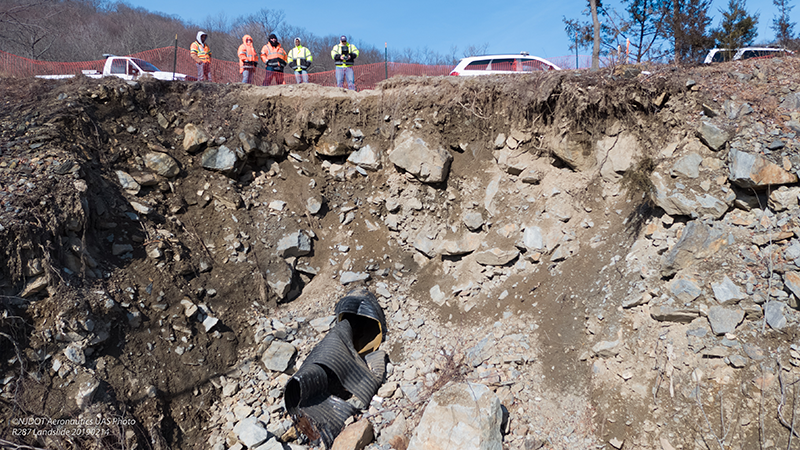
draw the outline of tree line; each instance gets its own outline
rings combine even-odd
[[[583,12],[583,18],[563,18],[566,33],[572,41],[571,50],[590,48],[607,57],[624,57],[635,62],[654,61],[681,63],[693,63],[702,62],[703,56],[713,47],[732,49],[753,45],[757,37],[758,14],[752,14],[747,11],[746,0],[729,0],[726,8],[720,10],[721,20],[717,28],[709,28],[713,18],[709,13],[712,0],[622,0],[623,11],[605,7],[600,0],[588,0],[587,8]],[[773,40],[762,40],[760,45],[782,47],[793,51],[800,49],[800,39],[794,35],[794,23],[790,21],[791,0],[772,0],[776,10],[770,28],[776,33]]]
[[[125,55],[147,50],[174,45],[176,36],[180,47],[188,49],[198,30],[204,30],[208,35],[207,42],[215,59],[238,61],[237,50],[245,34],[252,35],[258,51],[271,33],[276,34],[287,51],[293,46],[295,37],[300,37],[303,44],[312,51],[315,60],[309,72],[333,70],[334,64],[329,55],[332,47],[338,43],[340,36],[320,36],[288,23],[282,10],[262,9],[252,14],[230,19],[223,15],[211,16],[201,24],[188,23],[177,17],[153,12],[121,2],[112,2],[104,0],[0,0],[0,50],[31,59],[49,61],[85,61],[101,59],[103,54]],[[455,65],[461,57],[485,53],[489,43],[481,45],[471,45],[460,51],[455,46],[445,55],[426,48],[393,50],[388,53],[389,62]],[[351,41],[360,49],[359,63],[384,62],[385,50],[361,42],[356,38]]]

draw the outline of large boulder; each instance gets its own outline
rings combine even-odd
[[[180,170],[180,167],[177,161],[168,154],[160,152],[148,152],[143,158],[146,167],[159,175],[168,178],[172,178],[179,174]]]
[[[769,186],[796,183],[798,179],[797,175],[789,172],[759,155],[752,154],[740,151],[732,148],[729,153],[729,179],[738,186],[746,189],[755,188],[753,189],[764,188]]]
[[[185,150],[190,153],[195,153],[204,149],[209,141],[209,137],[204,131],[193,124],[189,123],[184,128],[184,136],[183,145]]]
[[[439,183],[446,180],[453,157],[448,151],[441,147],[434,148],[422,139],[406,132],[401,135],[394,149],[389,156],[390,162],[413,175],[421,181],[427,183]]]
[[[597,163],[600,168],[601,177],[609,181],[618,181],[626,171],[630,169],[633,164],[633,157],[642,153],[637,139],[629,133],[625,133],[620,135],[599,140],[596,145],[596,153]]]
[[[237,149],[233,150],[223,145],[224,146],[208,148],[203,154],[201,160],[202,167],[209,170],[220,172],[228,176],[236,176],[244,163],[244,155],[242,151]]]
[[[438,450],[453,449],[498,450],[503,449],[501,432],[502,410],[500,400],[486,385],[472,383],[449,384],[434,394],[428,404],[408,446],[408,450]]]

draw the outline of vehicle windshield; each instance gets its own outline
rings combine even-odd
[[[726,62],[732,60],[736,50],[731,50],[719,49],[713,56],[711,62]]]
[[[159,70],[157,67],[150,63],[146,61],[139,59],[135,59],[135,58],[131,60],[143,70],[143,71],[148,72],[158,72]]]

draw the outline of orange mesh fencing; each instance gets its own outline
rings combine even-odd
[[[41,75],[78,74],[83,70],[102,71],[106,60],[75,62],[53,62],[32,60],[0,51],[0,74],[7,76],[26,77]],[[353,67],[357,90],[372,89],[382,80],[396,76],[447,76],[455,66],[445,65],[429,65],[387,62],[359,65]],[[176,72],[185,74],[193,79],[197,78],[197,66],[191,58],[189,50],[184,48],[177,48],[177,56],[174,47],[164,47],[126,55],[148,61],[163,71],[171,72],[174,64]],[[227,61],[212,59],[211,68],[212,82],[223,83],[241,82],[238,62]],[[309,82],[325,86],[336,86],[335,71],[309,73]],[[259,85],[265,80],[266,72],[263,67],[257,67],[255,73],[253,83]],[[572,68],[575,63],[569,64],[569,56],[549,60],[563,68]],[[293,71],[288,67],[283,77],[283,84],[296,84]],[[586,61],[585,56],[580,66]]]

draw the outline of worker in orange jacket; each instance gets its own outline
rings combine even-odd
[[[244,35],[242,39],[243,43],[238,47],[238,55],[240,63],[240,74],[242,74],[242,82],[245,83],[253,84],[255,69],[257,65],[258,55],[254,49],[252,37],[249,35]]]
[[[272,84],[273,78],[277,84],[284,84],[283,71],[287,63],[287,54],[279,42],[275,34],[270,34],[267,44],[262,47],[261,52],[261,60],[265,63],[266,75],[262,85],[265,86]]]
[[[198,31],[196,39],[190,46],[190,55],[196,64],[197,66],[197,81],[211,81],[211,52],[208,46],[205,42],[207,38],[207,34],[202,31]]]

